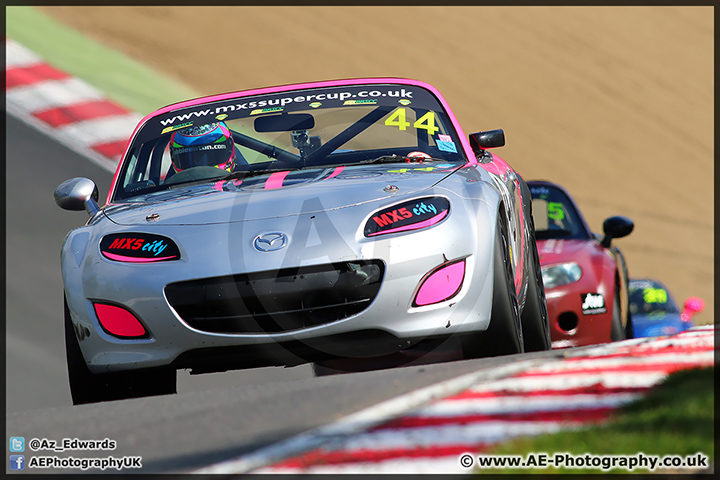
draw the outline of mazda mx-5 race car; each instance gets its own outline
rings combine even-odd
[[[629,283],[629,304],[633,322],[634,337],[653,337],[667,335],[673,335],[685,331],[693,326],[692,316],[703,310],[705,305],[703,300],[697,297],[690,297],[686,299],[682,313],[679,309],[671,293],[663,283],[653,279],[631,279]]]
[[[60,184],[54,195],[59,207],[89,212],[88,224],[69,233],[62,246],[61,263],[66,302],[65,317],[68,371],[73,402],[82,403],[176,392],[176,369],[200,373],[267,366],[289,366],[312,362],[322,367],[337,359],[371,359],[454,341],[464,358],[550,349],[549,325],[531,217],[531,194],[520,175],[488,149],[505,145],[503,130],[478,131],[467,138],[445,100],[430,84],[406,79],[353,79],[272,87],[206,97],[164,107],[144,118],[134,130],[103,207],[99,207],[97,187],[89,178],[74,178]]]
[[[535,229],[550,322],[553,348],[560,348],[596,344],[633,337],[633,323],[628,307],[628,269],[622,252],[612,243],[613,239],[624,237],[632,232],[634,225],[630,219],[620,216],[607,217],[603,223],[603,235],[592,232],[578,207],[570,195],[563,187],[549,181],[527,181],[532,195],[533,214]]]

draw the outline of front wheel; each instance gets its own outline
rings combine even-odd
[[[628,310],[627,321],[625,330],[626,336],[626,338],[629,339],[635,338],[634,334],[634,330],[633,326],[632,317],[631,313]]]
[[[622,325],[621,314],[621,305],[619,288],[616,284],[616,289],[615,296],[613,304],[612,321],[611,332],[611,341],[617,341],[626,339],[626,332]]]
[[[67,364],[70,389],[73,403],[75,405],[147,396],[170,394],[176,393],[176,385],[177,379],[175,370],[168,367],[162,367],[98,374],[92,373],[87,366],[83,357],[73,325],[66,299],[64,309],[64,320]]]
[[[551,345],[550,328],[547,309],[544,286],[542,279],[542,275],[536,243],[533,235],[531,248],[531,257],[533,264],[529,266],[528,287],[528,291],[525,306],[522,315],[522,325],[525,348],[526,351],[536,351],[551,350]]]
[[[344,371],[331,368],[321,363],[316,362],[312,364],[313,372],[315,377],[320,377],[339,374],[348,373]]]
[[[498,214],[498,223],[496,229],[494,256],[494,272],[492,310],[490,323],[486,331],[466,336],[463,340],[462,350],[465,358],[475,358],[523,353],[525,351],[517,296],[515,292],[514,279],[509,253],[509,247],[503,214],[501,210]]]

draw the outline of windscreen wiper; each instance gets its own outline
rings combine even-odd
[[[271,173],[296,170],[297,169],[281,168],[266,168],[268,169],[245,170],[237,171],[230,174],[220,179],[224,181],[229,180],[246,178]]]
[[[362,164],[385,163],[423,163],[429,161],[445,161],[442,159],[414,156],[410,157],[399,155],[392,154],[394,155],[386,155],[375,158],[357,162],[352,163],[355,164]]]

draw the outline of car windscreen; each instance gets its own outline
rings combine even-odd
[[[660,283],[642,280],[644,281],[631,281],[629,285],[629,307],[631,314],[642,314],[647,315],[658,314],[679,313],[679,310],[672,297],[664,286]]]
[[[567,195],[562,190],[546,185],[537,186],[531,185],[532,207],[536,236],[537,240],[548,239],[586,239],[590,238],[580,219],[579,214]]]
[[[149,119],[137,132],[119,173],[113,201],[122,200],[192,182],[217,181],[231,174],[236,178],[271,172],[379,162],[419,160],[427,162],[466,162],[459,137],[442,105],[432,93],[421,87],[412,85],[373,84],[369,85],[316,88],[244,97],[188,107]],[[231,149],[225,148],[227,137],[217,132],[229,130],[232,140]],[[207,142],[200,137],[202,132],[216,132]]]

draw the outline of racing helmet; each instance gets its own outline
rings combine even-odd
[[[210,166],[232,171],[235,165],[236,156],[235,151],[235,146],[230,130],[224,122],[218,122],[209,124],[184,128],[173,133],[170,139],[170,153],[174,169],[178,172],[191,167],[200,166]]]

